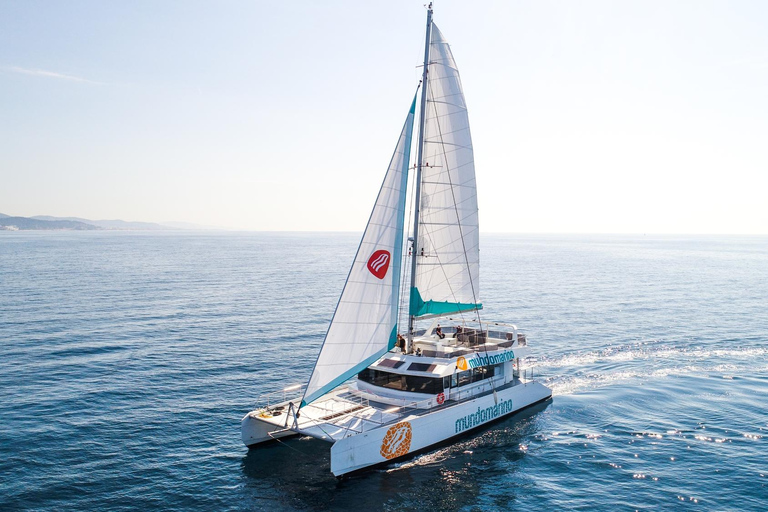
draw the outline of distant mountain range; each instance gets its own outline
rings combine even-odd
[[[95,225],[77,221],[67,220],[41,220],[34,218],[30,218],[2,215],[0,218],[0,229],[7,230],[94,230],[103,229]]]
[[[156,223],[140,222],[131,222],[120,220],[92,220],[75,217],[32,216],[31,219],[54,222],[67,221],[81,223],[95,226],[100,229],[117,230],[168,230],[174,228]]]
[[[120,220],[93,220],[75,217],[58,217],[41,215],[30,217],[11,216],[0,213],[0,230],[151,230],[155,231],[181,229],[204,229],[208,227],[187,223],[171,223],[165,224],[142,222],[131,222]]]

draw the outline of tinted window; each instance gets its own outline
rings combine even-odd
[[[469,371],[460,372],[457,377],[458,383],[457,381],[457,386],[461,387],[462,386],[469,384],[472,382],[472,370],[467,370]]]
[[[442,378],[436,378],[406,375],[400,375],[388,372],[367,368],[358,374],[358,379],[376,386],[405,391],[432,394],[436,394],[444,391]]]
[[[406,361],[399,361],[391,359],[386,359],[378,363],[378,367],[379,366],[394,368],[398,368],[403,365]]]
[[[460,387],[465,385],[492,377],[496,374],[497,367],[499,367],[499,371],[501,365],[495,365],[491,366],[487,366],[464,371],[454,375],[451,383],[451,387]]]
[[[430,372],[436,368],[436,364],[415,363],[411,363],[407,370],[412,371]]]

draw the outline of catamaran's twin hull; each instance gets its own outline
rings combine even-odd
[[[367,431],[342,438],[334,442],[331,448],[331,470],[334,475],[339,476],[397,460],[453,438],[551,397],[551,390],[537,382],[529,382],[500,390],[495,394],[489,394],[424,414],[404,416],[398,420]],[[284,427],[274,418],[263,418],[255,411],[243,417],[242,428],[243,442],[250,447],[262,442],[297,433]]]
[[[249,448],[262,443],[294,435],[298,435],[298,433],[286,428],[280,423],[276,421],[269,421],[265,418],[260,417],[261,411],[252,411],[245,416],[241,422],[241,435],[243,443]]]
[[[521,357],[525,357],[525,340],[513,325],[479,321],[479,230],[474,158],[467,110],[458,70],[449,46],[439,29],[433,23],[430,3],[427,19],[419,115],[412,238],[409,248],[403,247],[413,133],[417,98],[413,100],[317,360],[300,400],[268,406],[243,418],[243,441],[249,446],[296,433],[331,442],[331,471],[338,476],[398,459],[433,446],[551,397],[551,390],[520,375]],[[410,260],[410,286],[403,291],[403,257],[408,252]],[[398,319],[408,311],[407,341],[398,334]],[[433,318],[433,326],[419,336],[415,321]],[[361,387],[338,385],[356,376]],[[401,290],[409,298],[407,307],[401,309]],[[392,351],[396,341],[401,350]]]

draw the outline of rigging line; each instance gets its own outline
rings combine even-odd
[[[346,280],[329,325],[326,331],[321,347],[321,351],[313,366],[310,376],[299,406],[298,405],[297,412],[301,409],[301,403],[303,403],[308,391],[321,357],[323,348],[330,332],[339,309],[341,303],[347,289],[347,286],[355,268],[358,263],[358,258],[366,240],[366,236],[371,228],[371,222],[379,204],[380,197],[385,189],[386,181],[390,173],[390,168],[388,167],[386,174],[377,194],[375,202],[368,219],[361,239],[358,245],[353,262],[348,272]],[[392,159],[399,153],[400,139],[398,139],[398,144],[395,149]],[[401,138],[403,132],[407,132],[407,122],[408,118],[407,116],[401,132]],[[321,386],[314,391],[318,391],[323,387]],[[390,167],[392,161],[390,159]]]
[[[398,312],[398,325],[402,325],[400,321],[402,312],[407,310],[410,315],[410,289],[406,290],[406,274],[408,277],[408,282],[410,282],[410,267],[408,264],[408,233],[412,225],[412,216],[414,212],[415,191],[414,186],[416,174],[409,171],[416,168],[417,158],[418,160],[417,152],[412,151],[410,157],[412,158],[413,166],[408,168],[411,185],[408,189],[410,193],[410,198],[408,201],[408,228],[403,230],[406,238],[405,250],[401,256],[403,260],[403,268],[409,270],[401,272],[401,284],[400,291],[401,295],[398,302],[399,311]],[[412,252],[416,250],[416,241],[414,240],[411,248]],[[422,83],[421,79],[417,87],[416,96],[422,84]],[[405,308],[406,296],[408,309]],[[414,125],[416,120],[414,111]]]
[[[470,282],[470,286],[472,291],[474,308],[480,328],[480,334],[483,334],[483,325],[480,314],[480,310],[477,306],[477,298],[472,277],[472,273],[466,251],[466,245],[464,239],[461,219],[456,202],[455,194],[452,184],[450,188],[457,220],[457,224],[464,253],[465,260]],[[444,162],[449,183],[452,182],[447,156],[444,147],[442,145]],[[439,118],[436,114],[435,121],[439,136],[442,142],[443,137]],[[487,335],[482,345],[487,359]],[[492,378],[490,378],[491,387],[495,398],[496,394],[495,385]],[[433,91],[431,83],[427,83],[431,93]]]
[[[461,222],[461,217],[459,213],[450,172],[451,170],[448,166],[447,156],[443,148],[443,156],[446,169],[446,174],[450,185],[449,189],[450,189],[457,221],[457,226],[459,230],[460,238],[464,252],[464,257],[467,269],[472,290],[473,299],[479,320],[480,317],[479,312],[479,308],[477,308],[477,297],[475,291],[470,264],[466,252],[466,247],[463,230]],[[442,142],[443,136],[439,119],[436,115],[435,120],[437,127],[439,136]],[[431,93],[433,92],[432,85],[428,84]],[[435,114],[437,113],[435,105]]]
[[[309,454],[291,446],[277,438],[271,438],[284,446],[301,454],[304,456],[309,456]]]
[[[466,255],[466,247],[464,246],[463,233],[461,227],[461,222],[455,202],[455,196],[453,193],[453,188],[450,174],[450,170],[447,166],[447,159],[443,148],[443,155],[445,160],[448,177],[448,184],[452,194],[454,205],[454,210],[456,211],[457,223],[464,251],[465,260],[467,261],[467,269],[470,276],[470,283],[472,290],[475,307],[475,311],[478,311],[476,304],[477,303],[471,276],[471,272]],[[456,303],[460,302],[457,298],[456,294],[452,287],[451,280],[446,273],[436,249],[434,258],[435,257],[442,272],[451,295]],[[435,112],[435,120],[437,124],[440,139],[442,140],[442,133],[440,129],[436,104],[432,100]],[[467,320],[464,315],[464,311],[459,310],[458,314],[465,325]],[[429,239],[430,243],[434,248],[434,243],[430,236],[431,233],[425,229],[425,234]],[[432,84],[428,83],[430,93],[433,93]],[[482,323],[481,328],[482,331]]]
[[[456,68],[442,62],[443,58],[438,60],[430,61],[429,65],[430,64],[440,65],[446,68],[456,71],[457,75],[460,71]]]
[[[306,410],[304,413],[305,419],[308,418],[310,423],[314,423],[314,427],[315,426],[325,434],[329,439],[333,439],[333,437],[324,429],[322,425],[326,424],[327,425],[329,423],[321,423],[322,419],[315,419],[306,414]],[[338,425],[335,425],[331,424],[331,425],[336,426]]]
[[[434,256],[437,260],[437,264],[442,272],[449,289],[450,293],[453,298],[455,302],[459,302],[451,284],[451,280],[447,274],[444,266],[440,260],[440,256],[438,255],[436,250]],[[433,240],[429,237],[429,233],[426,229],[424,232],[426,238],[429,238],[430,244],[434,247]],[[463,323],[467,323],[464,317],[463,311],[459,311],[458,314],[461,318]],[[432,282],[430,279],[429,286]],[[423,263],[419,264],[423,266]],[[474,292],[473,295],[474,298]]]

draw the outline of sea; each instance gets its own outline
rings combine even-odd
[[[535,379],[553,388],[552,400],[495,423],[447,445],[399,463],[340,480],[330,474],[329,444],[311,439],[294,439],[249,451],[240,440],[240,421],[263,394],[307,381],[360,237],[349,233],[138,232],[19,232],[0,232],[0,511],[63,511],[241,511],[348,510],[352,511],[647,510],[768,511],[768,238],[728,236],[481,235],[481,292],[484,319],[515,323],[527,336],[536,357],[529,364]]]

